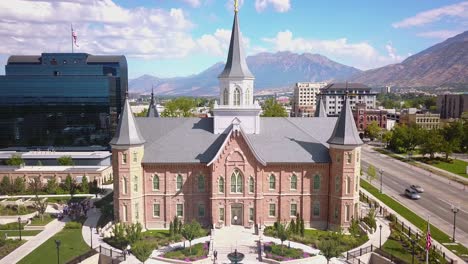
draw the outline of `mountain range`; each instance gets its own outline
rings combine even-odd
[[[409,57],[400,63],[389,65],[375,69],[364,71],[338,63],[318,54],[283,52],[272,53],[264,52],[246,58],[248,66],[255,76],[255,86],[256,92],[266,89],[279,88],[292,88],[293,84],[297,82],[341,81],[348,80],[355,82],[360,82],[372,86],[388,85],[402,87],[434,86],[465,83],[468,85],[468,31],[466,31]],[[217,63],[201,73],[185,77],[165,78],[160,78],[150,75],[144,75],[129,81],[129,90],[133,93],[149,93],[153,85],[157,95],[179,95],[208,96],[217,95],[219,91],[217,77],[222,71],[225,63]]]

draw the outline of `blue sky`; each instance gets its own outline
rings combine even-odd
[[[18,0],[0,1],[0,63],[4,64],[10,54],[38,54],[42,52],[70,52],[70,23],[73,23],[79,41],[75,51],[97,54],[126,54],[129,64],[129,74],[131,78],[146,74],[162,77],[184,76],[197,73],[217,62],[225,60],[233,17],[233,0],[38,0],[34,1]],[[242,0],[240,4],[240,21],[247,54],[251,55],[260,52],[274,52],[287,50],[299,53],[307,52],[322,54],[338,62],[365,70],[399,62],[405,58],[447,38],[462,32],[468,28],[468,1],[455,1],[401,0],[385,1],[365,0],[357,1],[329,0],[325,1],[311,0]]]

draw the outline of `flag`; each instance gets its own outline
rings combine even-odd
[[[72,26],[71,31],[72,29],[72,34],[73,42],[76,47],[80,47],[77,45],[77,35]]]

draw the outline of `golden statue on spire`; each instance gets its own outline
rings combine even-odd
[[[234,0],[234,10],[237,14],[238,10],[238,6],[239,8],[238,1],[239,0]]]

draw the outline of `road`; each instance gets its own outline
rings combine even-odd
[[[452,204],[457,205],[460,209],[456,216],[456,240],[466,246],[468,246],[468,188],[464,189],[462,185],[444,178],[440,176],[434,175],[424,170],[397,160],[372,150],[370,146],[362,146],[362,168],[365,173],[370,163],[375,166],[377,171],[381,168],[384,170],[383,177],[383,192],[400,202],[423,218],[429,217],[432,223],[451,237],[453,232],[453,223],[454,215],[450,208]],[[425,192],[421,194],[421,200],[410,200],[404,196],[404,190],[412,184],[419,185],[424,188]],[[373,185],[380,189],[380,174],[377,173],[377,179],[372,182]]]

